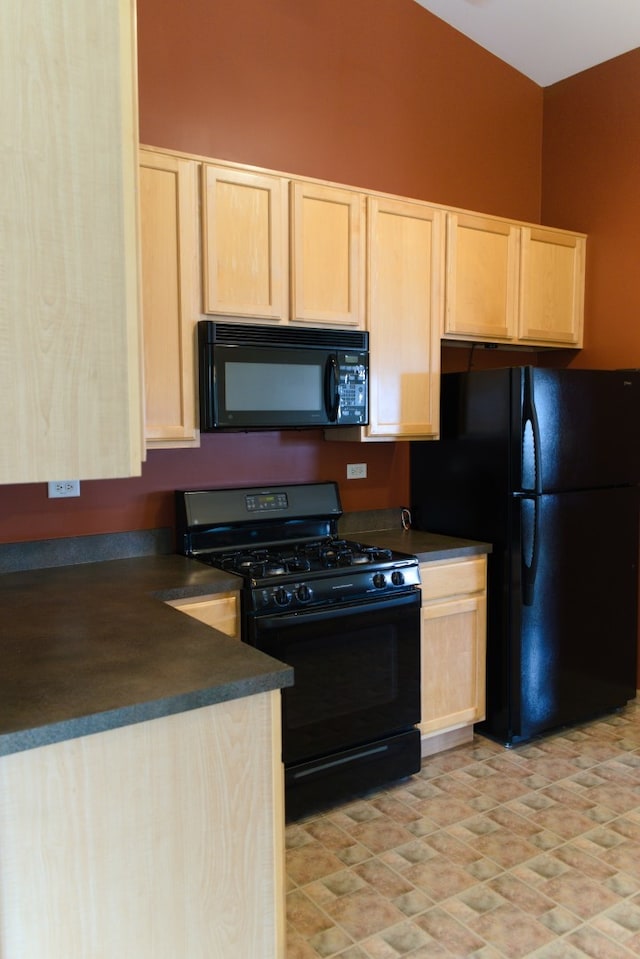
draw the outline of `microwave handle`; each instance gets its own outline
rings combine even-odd
[[[332,423],[336,421],[338,414],[340,396],[338,388],[339,372],[337,358],[335,354],[331,354],[327,359],[325,367],[324,378],[324,395],[325,409],[328,421]]]

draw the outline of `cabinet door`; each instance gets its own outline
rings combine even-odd
[[[195,325],[199,317],[200,285],[199,268],[198,189],[198,166],[197,162],[143,150],[140,154],[140,201],[145,379],[145,415],[147,445],[155,447],[197,445],[200,440],[197,426]]]
[[[287,208],[286,182],[282,178],[205,164],[203,168],[203,258],[204,313],[230,316],[286,320],[288,315]]]
[[[299,182],[291,183],[292,207],[291,221],[292,225],[292,320],[307,321],[323,325],[332,324],[364,328],[364,240],[362,234],[364,219],[364,197],[360,194],[327,186]]]
[[[519,323],[519,338],[526,343],[554,346],[582,347],[583,327],[586,237],[540,228],[522,227]]]
[[[439,430],[440,331],[442,310],[444,246],[443,213],[423,203],[368,197],[369,268],[368,279],[370,350],[370,423],[366,434],[371,438],[435,438]]]
[[[447,218],[447,257],[444,337],[507,342],[515,337],[517,325],[517,299],[519,227],[506,221],[459,213],[448,213]]]
[[[422,612],[421,719],[420,727],[422,735],[473,723],[484,718],[485,700],[485,594],[478,594],[425,605]]]
[[[44,0],[2,0],[0,7],[0,113],[2,117],[2,230],[4,249],[0,277],[2,304],[0,322],[0,402],[20,451],[0,456],[0,484],[66,479],[99,479],[140,475],[142,453],[141,339],[139,301],[137,197],[137,140],[134,0],[77,0],[71,4]]]

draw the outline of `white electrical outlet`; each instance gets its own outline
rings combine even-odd
[[[367,463],[360,463],[356,464],[347,464],[347,479],[363,479],[367,477]]]
[[[53,481],[48,483],[48,498],[57,498],[76,497],[80,496],[80,480],[64,480],[62,481]]]

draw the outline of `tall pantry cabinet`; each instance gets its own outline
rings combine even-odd
[[[137,215],[137,141],[135,15],[133,0],[74,0],[73,4],[47,0],[2,0],[0,7],[0,112],[2,116],[2,233],[6,246],[0,278],[0,401],[18,446],[8,445],[0,459],[0,483],[121,477],[140,474],[142,445]]]

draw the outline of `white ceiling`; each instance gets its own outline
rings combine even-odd
[[[543,87],[553,83],[640,46],[640,0],[415,0],[422,6]]]

